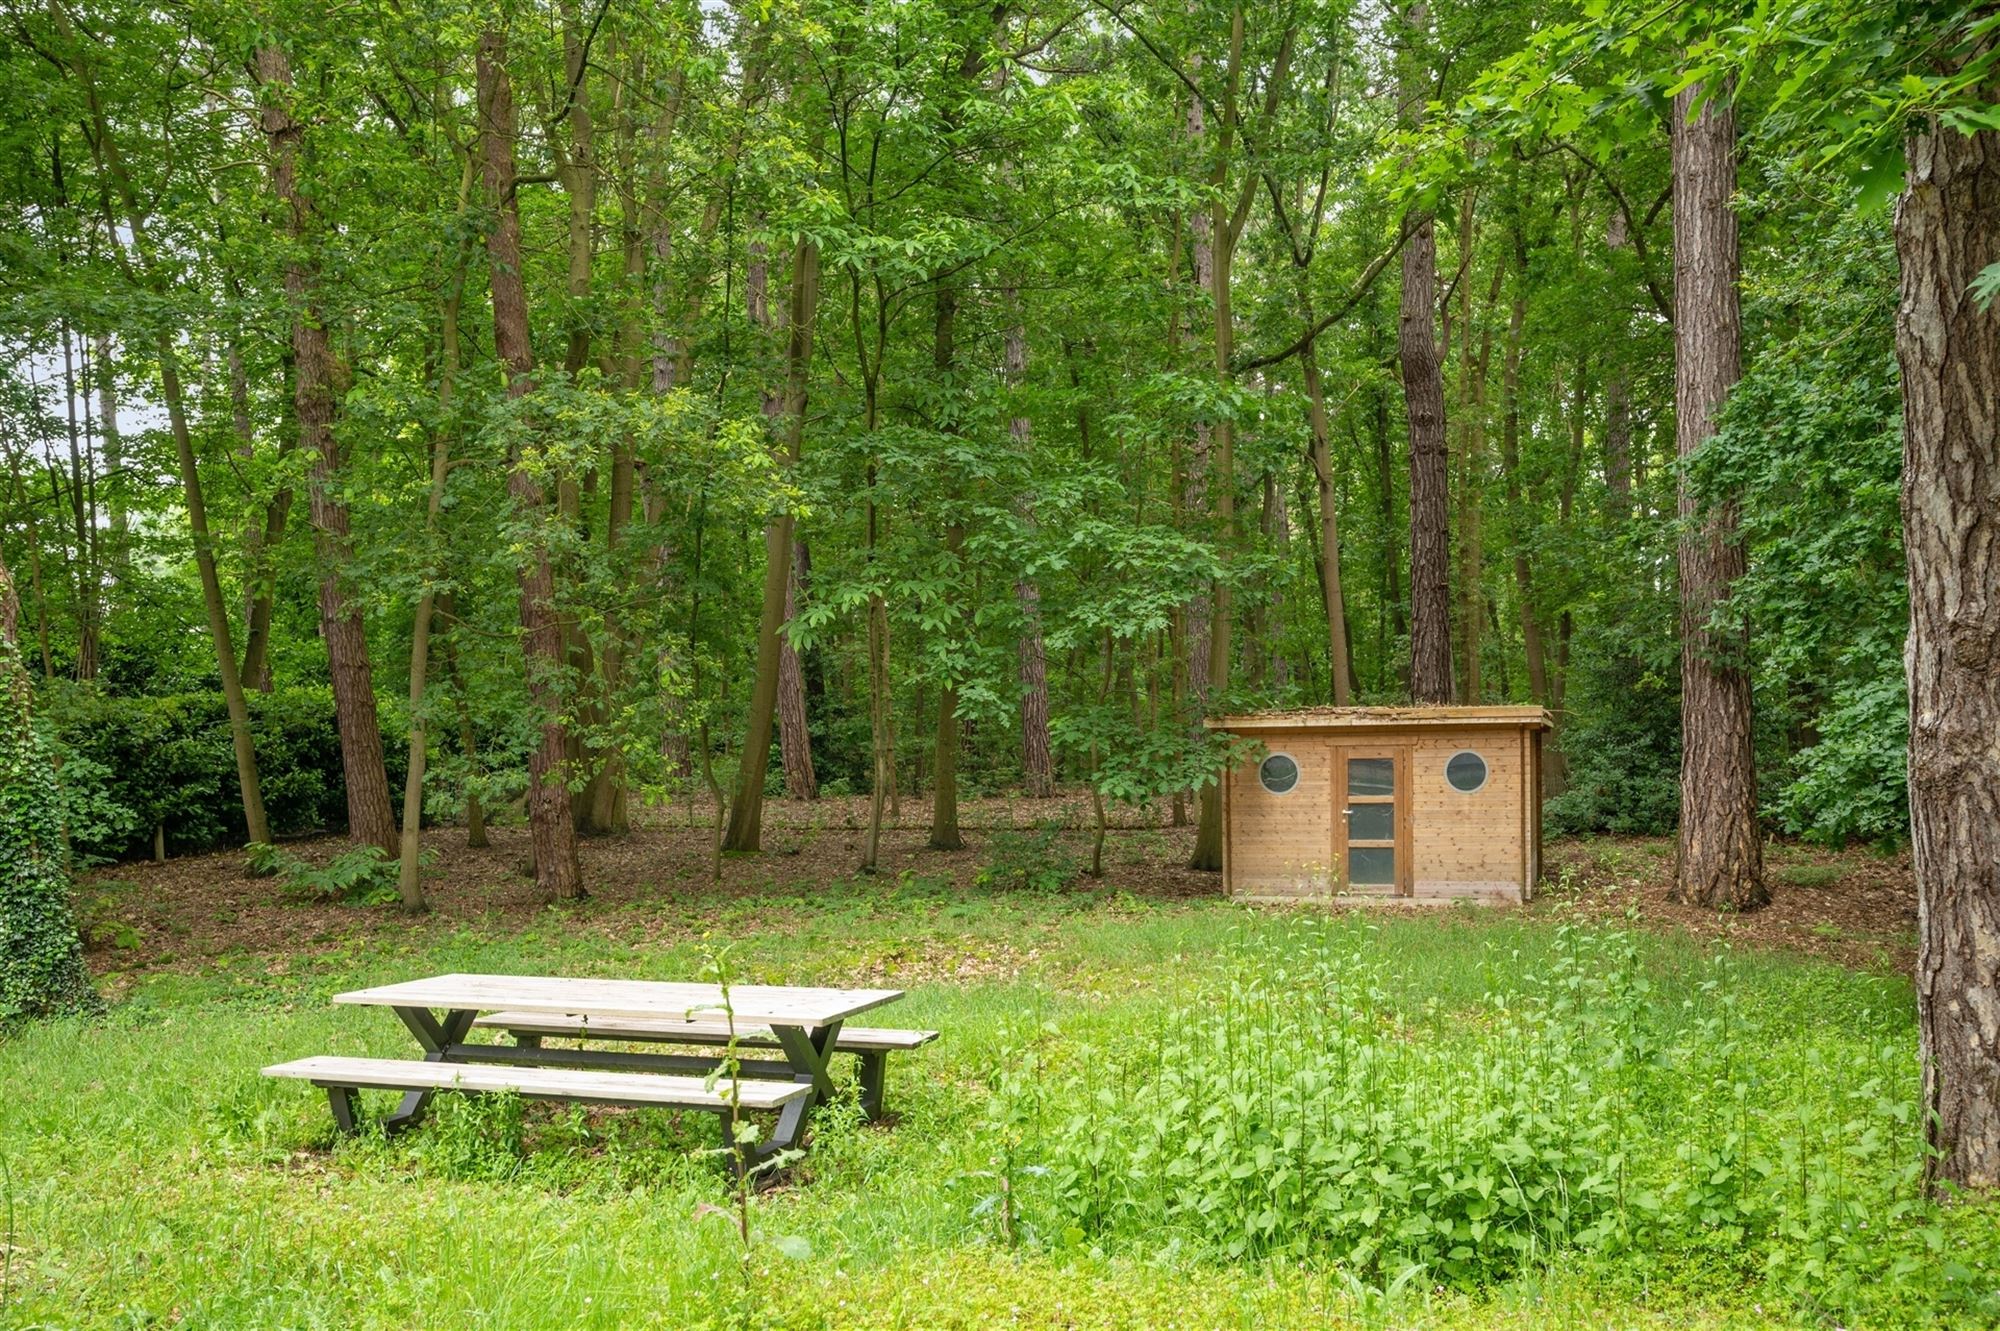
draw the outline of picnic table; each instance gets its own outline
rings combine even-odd
[[[898,1000],[902,990],[733,985],[698,983],[454,973],[338,994],[336,1004],[389,1007],[422,1049],[422,1061],[318,1057],[265,1068],[265,1075],[308,1080],[326,1089],[336,1124],[344,1133],[356,1131],[356,1092],[361,1088],[400,1089],[405,1095],[384,1126],[393,1133],[420,1122],[437,1090],[510,1091],[532,1098],[690,1108],[721,1113],[725,1143],[736,1149],[730,1117],[744,1110],[777,1110],[773,1134],[740,1156],[739,1167],[798,1148],[810,1109],[836,1092],[829,1063],[836,1052],[853,1052],[860,1058],[863,1108],[873,1117],[881,1114],[884,1059],[891,1050],[915,1048],[937,1037],[935,1031],[859,1030],[845,1026],[849,1018]],[[723,1053],[671,1053],[590,1047],[590,1041],[707,1047],[735,1045]],[[507,1030],[513,1043],[481,1043],[467,1039],[475,1028]],[[742,1048],[776,1051],[778,1057],[743,1058]],[[550,1047],[548,1036],[576,1041],[575,1046]],[[716,1073],[733,1066],[734,1079]]]

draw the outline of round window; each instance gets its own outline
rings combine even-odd
[[[1295,788],[1299,779],[1299,767],[1291,756],[1280,753],[1274,753],[1265,758],[1259,767],[1259,779],[1265,790],[1276,795],[1286,794]]]
[[[1488,778],[1488,767],[1486,761],[1477,753],[1470,751],[1460,751],[1450,757],[1445,767],[1446,780],[1455,790],[1465,793],[1472,793],[1482,789]]]

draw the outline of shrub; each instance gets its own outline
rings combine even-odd
[[[1070,887],[1080,875],[1080,866],[1062,842],[1064,828],[1061,820],[1049,820],[1030,830],[1009,830],[996,833],[989,844],[987,861],[976,874],[975,883],[981,887],[1054,893]]]
[[[163,827],[169,851],[196,852],[247,841],[226,708],[219,693],[126,698],[108,696],[91,686],[56,683],[43,687],[40,728],[58,763],[65,817],[74,853],[82,862],[103,862],[146,854],[154,826]],[[345,788],[330,688],[314,687],[248,695],[263,800],[274,834],[292,835],[346,826]],[[407,749],[387,727],[401,726],[395,711],[384,709],[385,751],[392,789],[401,784]]]

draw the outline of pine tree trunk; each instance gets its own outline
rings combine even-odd
[[[567,786],[566,733],[559,682],[564,668],[564,637],[554,604],[554,574],[549,552],[537,529],[547,520],[543,488],[516,444],[510,462],[508,493],[521,521],[536,533],[520,560],[519,587],[530,693],[539,718],[540,740],[529,761],[529,811],[537,886],[551,900],[577,899],[585,895],[576,848],[576,834]],[[483,176],[488,205],[497,215],[487,237],[496,354],[506,375],[508,397],[520,400],[533,392],[534,361],[521,265],[521,230],[515,184],[513,92],[506,65],[506,37],[491,28],[479,36],[476,65]]]
[[[1755,779],[1750,681],[1745,662],[1746,632],[1710,626],[1745,568],[1733,501],[1701,509],[1684,476],[1678,506],[1683,525],[1679,545],[1683,744],[1679,854],[1673,899],[1720,909],[1749,910],[1765,904]],[[1713,437],[1716,416],[1740,376],[1739,250],[1732,200],[1736,182],[1734,112],[1720,100],[1710,100],[1691,124],[1687,118],[1705,89],[1698,83],[1676,95],[1672,112],[1677,451],[1685,459]]]
[[[313,263],[298,253],[310,244],[310,208],[298,177],[302,128],[290,113],[291,72],[283,47],[270,43],[258,49],[259,76],[271,94],[264,102],[261,125],[271,145],[273,186],[287,208],[287,233],[295,250],[284,264],[284,285],[293,311],[291,339],[295,363],[295,405],[300,445],[312,456],[309,502],[319,566],[319,606],[322,635],[326,645],[342,758],[350,839],[395,854],[399,836],[391,806],[367,642],[359,607],[349,599],[344,570],[352,558],[349,515],[335,488],[341,460],[334,431],[333,353],[317,304],[317,275]]]
[[[1934,1180],[1974,1189],[2000,1189],[2000,745],[2000,468],[2000,311],[1967,293],[1975,277],[2000,260],[2000,133],[1962,134],[1931,121],[1910,138],[1908,190],[1897,211],[1896,234],[1902,273],[1897,332],[1906,413],[1902,512],[1912,614],[1906,657],[1910,700],[1909,781],[1920,928],[1916,978],[1923,1071],[1923,1098]],[[1986,100],[2000,102],[2000,88],[1987,87]]]

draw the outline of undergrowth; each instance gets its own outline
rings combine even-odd
[[[1801,1034],[1794,1013],[1758,1011],[1726,952],[1715,956],[1688,999],[1663,1006],[1630,934],[1562,926],[1549,962],[1522,975],[1516,958],[1484,958],[1505,981],[1469,1011],[1399,1005],[1388,994],[1392,958],[1367,922],[1310,920],[1237,935],[1219,966],[1150,1027],[1103,1043],[1054,1041],[1046,1030],[1018,1044],[995,1070],[986,1132],[1004,1146],[1000,1238],[1048,1248],[1234,1261],[1330,1262],[1378,1291],[1421,1283],[1473,1291],[1579,1260],[1615,1283],[1686,1278],[1756,1290],[1814,1316],[1872,1320],[1917,1307],[1988,1325],[2000,1312],[1991,1269],[2000,1241],[1925,1197],[1915,1051],[1906,1031],[1864,1011],[1844,1030]]]

